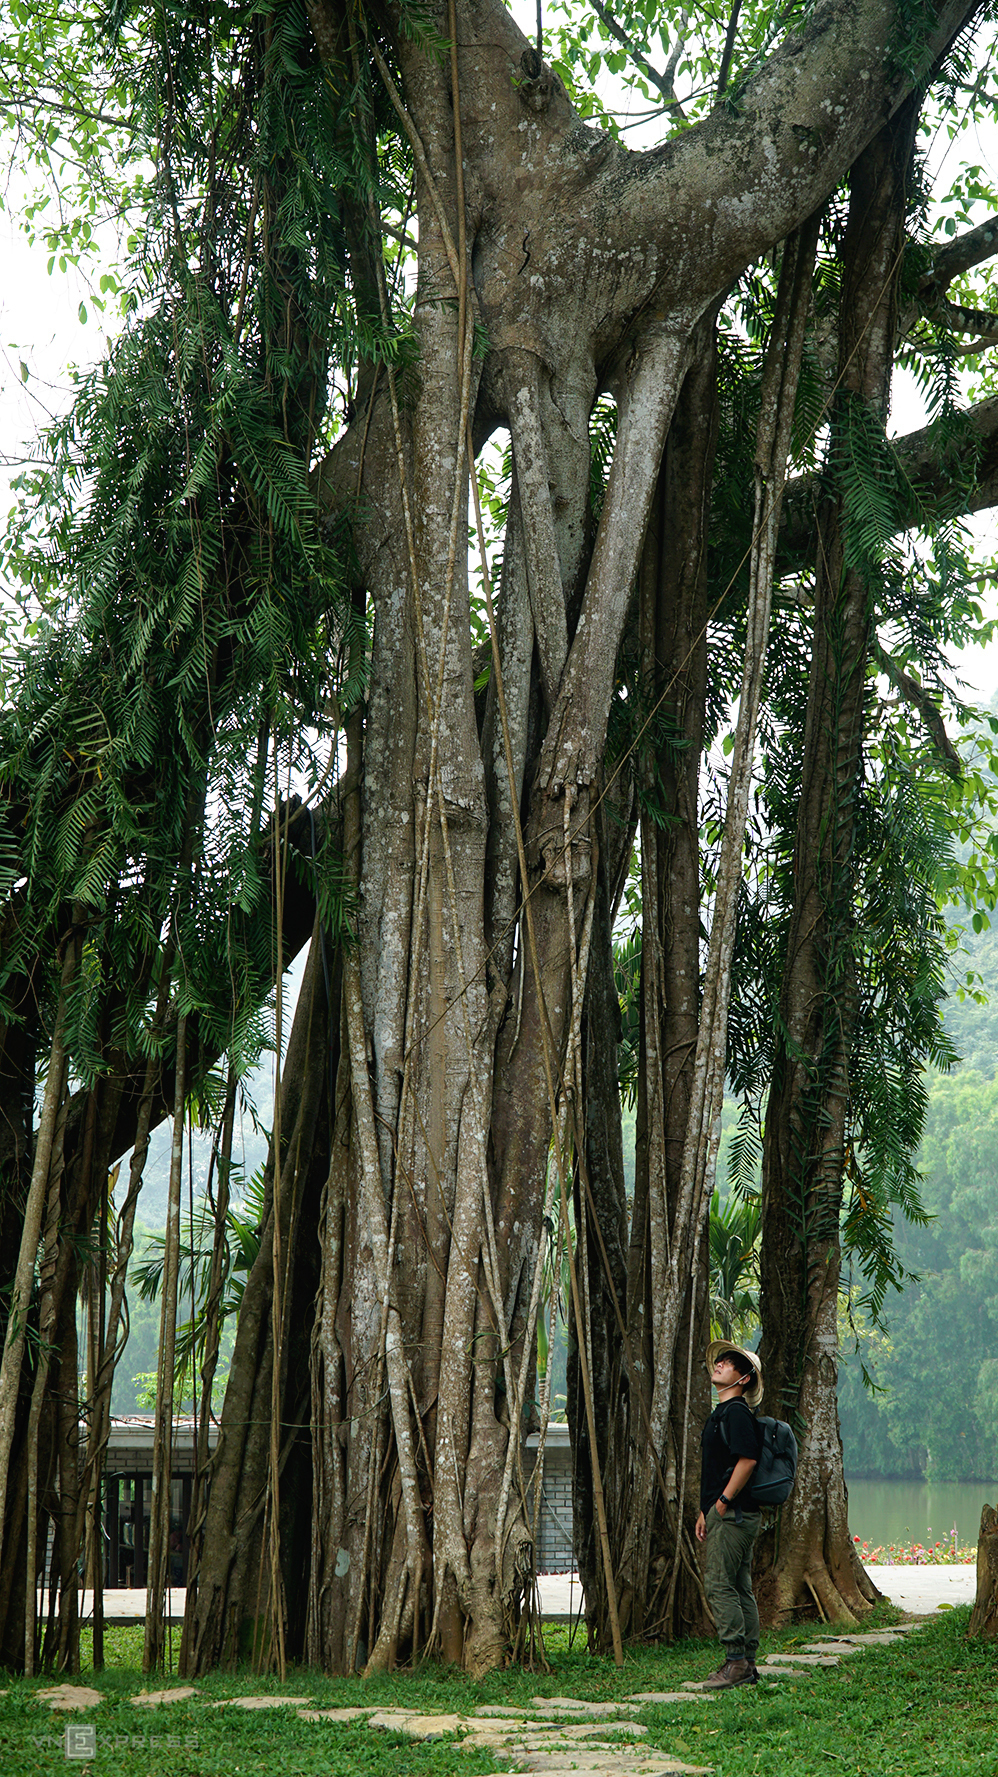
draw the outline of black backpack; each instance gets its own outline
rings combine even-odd
[[[763,1510],[773,1509],[785,1502],[794,1486],[798,1460],[797,1443],[790,1425],[782,1421],[756,1414],[755,1419],[760,1435],[760,1450],[759,1457],[746,1491],[753,1503]],[[722,1418],[721,1430],[725,1443],[729,1442]]]
[[[751,1477],[748,1490],[754,1502],[764,1509],[774,1508],[785,1502],[793,1488],[797,1469],[798,1456],[796,1439],[789,1423],[756,1414],[756,1423],[761,1435],[759,1460]]]

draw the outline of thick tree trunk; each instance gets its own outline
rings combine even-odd
[[[285,1059],[281,1113],[283,1186],[280,1195],[281,1240],[287,1263],[283,1293],[283,1331],[280,1379],[280,1540],[288,1614],[285,1630],[289,1656],[300,1657],[304,1651],[310,1558],[309,1543],[313,1485],[309,1403],[314,1304],[318,1287],[320,1213],[330,1153],[330,1084],[338,1053],[339,967],[332,966],[327,983],[323,939],[315,934]],[[270,1646],[268,1546],[263,1535],[268,1490],[274,1352],[273,1189],[274,1155],[270,1154],[260,1250],[246,1283],[221,1418],[219,1445],[209,1465],[207,1503],[202,1522],[191,1527],[201,1558],[189,1581],[180,1668],[190,1674],[252,1654],[261,1659]]]
[[[590,1647],[606,1652],[614,1642],[594,1474],[598,1467],[607,1520],[616,1603],[620,1614],[620,1548],[627,1517],[624,1503],[632,1491],[631,1456],[628,1435],[629,1362],[621,1332],[625,1329],[628,1208],[625,1190],[617,1054],[620,1012],[613,966],[612,930],[629,860],[633,833],[629,771],[610,801],[608,817],[600,820],[601,839],[591,950],[584,1009],[582,1063],[583,1081],[582,1114],[576,1126],[575,1228],[581,1230],[577,1255],[585,1325],[582,1329],[571,1319],[567,1379],[573,1454],[573,1518],[576,1562],[585,1593]],[[579,1340],[584,1339],[594,1405],[596,1449],[592,1451],[579,1362]]]
[[[550,1155],[567,1171],[582,1092],[582,1018],[591,935],[601,948],[591,1008],[607,1003],[612,876],[595,816],[619,650],[676,395],[696,354],[696,323],[746,265],[815,211],[911,80],[892,50],[895,10],[879,0],[824,1],[739,97],[661,151],[636,156],[581,124],[562,89],[501,8],[466,0],[427,16],[454,48],[450,65],[399,27],[393,57],[401,91],[374,40],[350,38],[351,55],[372,57],[413,150],[418,214],[417,363],[400,380],[389,363],[320,479],[328,494],[363,504],[356,553],[375,628],[367,702],[351,718],[344,818],[346,864],[357,889],[355,928],[329,1024],[337,1048],[334,1103],[327,1108],[325,1054],[303,1035],[297,1043],[300,1151],[279,1156],[261,1259],[247,1284],[184,1642],[185,1670],[203,1670],[258,1630],[256,1600],[294,1571],[288,1501],[313,1532],[306,1622],[284,1624],[287,1646],[337,1670],[384,1669],[428,1646],[480,1673],[505,1659],[533,1552],[517,1476],[521,1421],[530,1390],[537,1284],[552,1208]],[[467,439],[504,423],[512,433],[515,490],[483,733],[477,725],[467,566]],[[593,1129],[594,1221],[606,1226],[609,1276],[622,1278],[618,1154],[612,1127]],[[617,445],[590,560],[588,420],[599,388],[617,400]],[[580,1326],[589,1450],[601,1437],[588,1384],[613,1397],[616,1355]],[[689,1417],[681,1362],[677,1387],[659,1386],[657,1445]],[[343,19],[331,2],[310,9],[322,54],[340,54]],[[656,1259],[639,1299],[682,1327],[683,1301],[654,1298],[666,1271]],[[924,48],[925,65],[967,14],[945,9]],[[594,1310],[607,1298],[588,1244],[578,1257]],[[683,904],[686,1032],[696,914]],[[295,1352],[311,1339],[311,1439]],[[262,1529],[280,1466],[280,1537]],[[697,1275],[688,1312],[695,1345],[704,1304]],[[270,1420],[276,1409],[290,1432],[274,1463]],[[610,1616],[616,1577],[602,1573]],[[320,1026],[313,957],[310,1008]],[[638,1558],[627,1583],[644,1594]]]
[[[678,1204],[699,1018],[701,905],[698,786],[707,684],[707,536],[710,493],[718,428],[716,318],[712,312],[696,331],[693,363],[685,379],[667,442],[644,545],[639,580],[639,719],[651,718],[650,736],[641,748],[642,957],[635,1195],[631,1218],[627,1318],[634,1368],[630,1380],[630,1488],[620,1497],[621,1617],[632,1635],[695,1633],[708,1627],[693,1538],[696,1513],[698,1444],[690,1427],[706,1416],[709,1395],[698,1354],[704,1340],[707,1291],[706,1242],[683,1309],[678,1380],[665,1426],[653,1425],[655,1326],[661,1310],[662,1267]],[[691,1345],[697,1355],[691,1368],[685,1361]]]
[[[969,1637],[992,1640],[998,1639],[998,1510],[986,1504],[982,1510],[977,1553],[977,1586],[975,1603],[968,1631]]]
[[[830,1620],[854,1622],[878,1597],[854,1552],[849,1532],[836,1402],[839,1227],[850,1116],[849,1079],[857,1006],[855,962],[851,943],[852,851],[861,760],[871,619],[871,584],[847,538],[842,498],[831,496],[819,514],[814,637],[793,876],[794,893],[780,1001],[779,1030],[765,1130],[761,1258],[761,1348],[768,1410],[798,1424],[800,1464],[795,1491],[757,1553],[757,1592],[771,1620],[815,1612]],[[844,242],[839,344],[839,402],[856,402],[882,426],[888,405],[908,172],[919,108],[912,99],[860,157],[852,171],[849,218]]]

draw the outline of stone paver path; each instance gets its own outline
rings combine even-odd
[[[37,1700],[47,1703],[52,1710],[83,1710],[91,1708],[100,1703],[102,1699],[101,1693],[89,1687],[71,1683],[64,1683],[37,1693]]]
[[[206,1707],[251,1710],[293,1708],[302,1721],[320,1723],[367,1722],[368,1727],[427,1741],[453,1736],[459,1746],[489,1749],[516,1764],[506,1777],[638,1777],[709,1776],[711,1767],[690,1764],[675,1756],[642,1744],[650,1730],[634,1717],[649,1706],[674,1703],[716,1705],[720,1693],[702,1690],[703,1681],[685,1681],[681,1690],[638,1692],[618,1702],[596,1702],[568,1697],[535,1696],[527,1706],[489,1704],[463,1715],[412,1709],[382,1709],[374,1705],[333,1708],[316,1707],[308,1696],[258,1695],[205,1700]],[[829,1634],[789,1653],[769,1653],[759,1665],[761,1682],[819,1678],[868,1648],[899,1645],[920,1623],[909,1622],[881,1631]],[[53,1710],[83,1710],[99,1706],[102,1693],[84,1685],[65,1683],[35,1694]],[[177,1685],[158,1691],[141,1690],[130,1701],[147,1710],[198,1697],[198,1687]]]
[[[211,1700],[209,1706],[214,1708],[235,1707],[247,1710],[260,1710],[288,1706],[298,1708],[311,1704],[311,1697],[294,1697],[272,1694],[271,1695],[247,1696]]]
[[[813,1676],[816,1670],[832,1670],[844,1659],[859,1654],[867,1647],[900,1644],[906,1634],[918,1628],[918,1622],[894,1625],[889,1630],[834,1634],[818,1639],[793,1652],[768,1654],[759,1665],[760,1682],[800,1679]],[[684,1689],[689,1693],[701,1692],[703,1681],[684,1681]],[[716,1692],[703,1692],[703,1696],[717,1696]]]
[[[174,1687],[158,1691],[142,1691],[130,1699],[134,1705],[146,1707],[156,1707],[160,1705],[186,1700],[199,1694],[196,1687],[192,1686]]]

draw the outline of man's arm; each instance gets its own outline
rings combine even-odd
[[[757,1464],[757,1459],[738,1458],[731,1476],[725,1487],[724,1493],[715,1504],[714,1509],[722,1519],[726,1514],[726,1502],[731,1505],[746,1485]],[[696,1538],[701,1542],[705,1540],[706,1530],[705,1514],[701,1511],[698,1516],[695,1527]]]
[[[732,1474],[725,1486],[724,1491],[715,1504],[715,1509],[720,1517],[725,1516],[727,1506],[733,1504],[737,1496],[746,1486],[752,1473],[757,1465],[757,1459],[741,1457],[737,1460]]]

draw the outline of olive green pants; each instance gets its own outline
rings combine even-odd
[[[721,1518],[712,1505],[706,1516],[704,1579],[706,1596],[713,1615],[718,1635],[729,1659],[747,1658],[754,1661],[760,1638],[760,1621],[752,1586],[752,1562],[754,1546],[762,1519],[759,1512],[743,1512],[741,1525],[736,1524],[733,1509]]]

